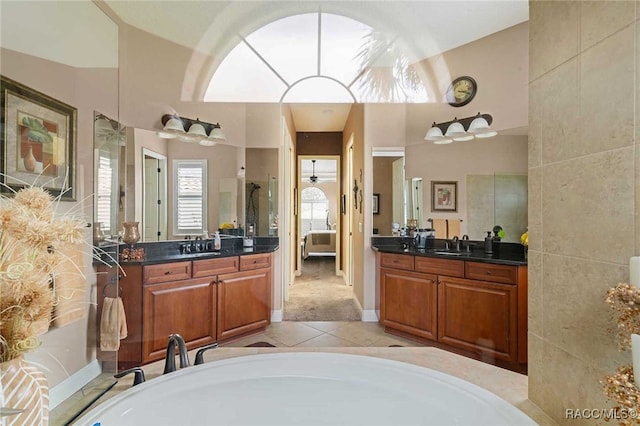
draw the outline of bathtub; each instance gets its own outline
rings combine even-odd
[[[499,397],[471,383],[437,371],[401,362],[366,356],[331,353],[289,353],[244,356],[207,363],[182,369],[135,386],[96,407],[80,418],[76,424],[93,426],[130,425],[406,425],[536,425],[529,417]]]

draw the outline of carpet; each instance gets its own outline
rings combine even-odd
[[[361,316],[354,299],[352,287],[345,285],[343,278],[335,275],[335,258],[310,257],[303,262],[302,276],[296,277],[294,284],[289,287],[289,298],[285,303],[283,320],[288,321],[361,321]]]

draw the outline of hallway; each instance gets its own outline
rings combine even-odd
[[[361,317],[354,299],[352,287],[345,285],[343,277],[335,275],[335,257],[310,257],[302,262],[302,274],[297,277],[289,289],[289,300],[284,303],[284,321],[360,321]]]

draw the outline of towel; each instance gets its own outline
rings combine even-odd
[[[89,303],[87,301],[87,285],[84,274],[84,253],[82,249],[83,246],[81,244],[59,249],[64,259],[56,268],[54,278],[54,284],[56,301],[55,302],[52,325],[56,327],[61,327],[85,317],[87,315]]]
[[[120,344],[120,340],[126,338],[128,333],[123,302],[120,297],[115,298],[105,297],[103,301],[103,306],[100,325],[100,349],[103,351],[118,351]]]
[[[457,219],[448,219],[447,222],[448,230],[448,234],[447,238],[451,239],[455,236],[457,236],[461,239],[461,220]]]
[[[433,228],[435,231],[435,238],[442,239],[448,238],[447,237],[447,223],[446,219],[433,219]]]

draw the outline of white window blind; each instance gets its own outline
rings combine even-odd
[[[115,233],[112,232],[111,211],[111,198],[113,191],[113,170],[111,166],[111,161],[107,153],[98,150],[98,162],[97,179],[98,185],[96,189],[96,221],[101,223],[102,229],[107,235],[111,235]]]
[[[206,218],[207,217],[206,188],[207,173],[206,166],[206,160],[174,160],[174,186],[175,190],[174,211],[174,233],[179,235],[192,234],[200,234],[207,229]]]

